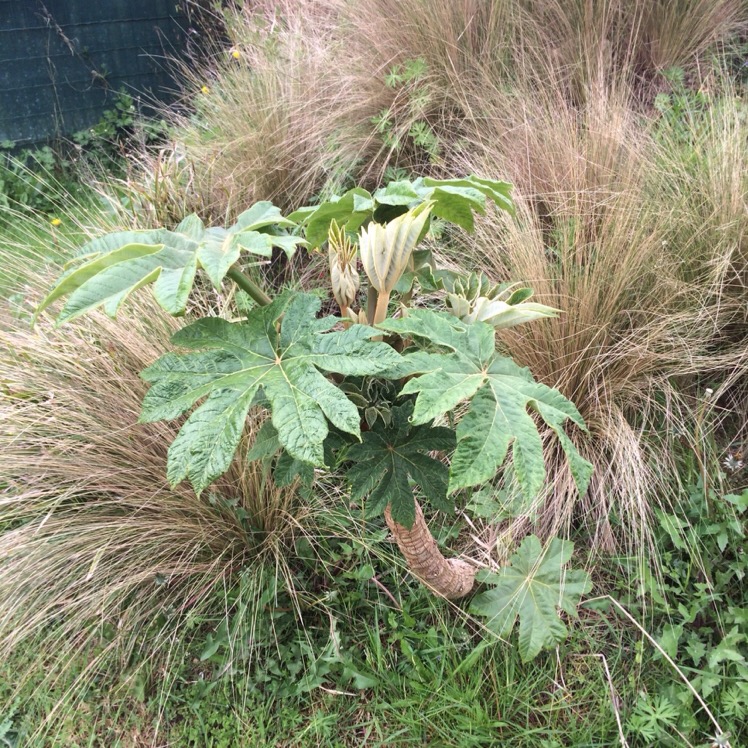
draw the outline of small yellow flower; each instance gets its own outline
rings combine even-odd
[[[240,51],[237,49],[232,49],[231,54],[232,58],[236,60],[240,59],[241,55]]]
[[[60,218],[56,217],[55,217],[50,220],[50,224],[54,227],[56,227],[60,226],[62,222]]]
[[[202,94],[206,95],[210,93],[210,90],[208,86],[207,85],[203,85],[200,90]]]

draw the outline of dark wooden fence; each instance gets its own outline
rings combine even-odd
[[[85,129],[97,122],[105,110],[112,108],[117,93],[123,89],[144,103],[167,100],[175,93],[176,85],[170,74],[174,66],[168,61],[184,49],[186,23],[178,0],[0,0],[0,141],[12,141],[19,145],[39,142]]]

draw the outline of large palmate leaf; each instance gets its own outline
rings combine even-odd
[[[246,321],[233,323],[217,318],[205,318],[178,331],[173,338],[174,344],[194,351],[184,354],[167,353],[141,374],[152,385],[143,402],[142,421],[174,419],[207,394],[207,399],[189,416],[169,450],[167,477],[173,485],[188,477],[198,493],[226,470],[239,443],[250,404],[261,392],[269,402],[278,442],[293,458],[315,465],[323,465],[323,443],[328,433],[328,420],[341,430],[360,437],[360,420],[356,407],[321,371],[357,376],[372,375],[398,363],[399,355],[387,344],[369,340],[378,333],[371,328],[357,324],[346,330],[327,332],[339,321],[334,318],[315,319],[321,300],[306,294],[280,296],[269,306],[252,309]]]
[[[552,648],[566,637],[568,630],[556,611],[561,610],[573,616],[582,596],[591,590],[589,575],[585,571],[564,569],[573,554],[573,543],[553,538],[545,550],[536,536],[528,536],[522,542],[518,550],[510,559],[510,564],[499,572],[480,575],[481,579],[494,587],[476,596],[471,605],[471,612],[488,617],[487,626],[503,637],[508,637],[519,617],[519,651],[523,661],[530,661],[544,648]]]
[[[453,491],[490,480],[502,464],[511,445],[515,474],[526,496],[536,496],[546,480],[541,437],[528,409],[535,411],[555,433],[566,455],[580,494],[585,493],[593,466],[580,456],[562,426],[569,419],[584,430],[584,422],[574,405],[556,390],[534,381],[529,371],[496,352],[493,327],[485,323],[465,324],[449,314],[420,309],[410,312],[407,317],[385,321],[378,327],[408,337],[414,337],[437,347],[438,352],[420,351],[404,356],[404,362],[390,375],[421,374],[407,381],[401,394],[418,394],[412,419],[414,424],[426,423],[452,410],[463,401],[470,400],[470,406],[457,427],[457,447],[451,462],[449,489]]]
[[[454,449],[455,437],[453,430],[426,426],[411,426],[409,420],[413,410],[412,402],[391,409],[392,418],[389,427],[378,420],[371,430],[363,433],[361,443],[351,446],[344,458],[354,463],[346,473],[352,487],[352,498],[357,501],[367,497],[366,516],[377,516],[390,504],[393,520],[409,529],[415,520],[415,504],[409,478],[417,484],[430,502],[438,508],[445,510],[452,508],[447,500],[448,468],[441,462],[428,456],[428,452]]]
[[[69,297],[58,317],[59,324],[100,306],[113,317],[125,299],[137,289],[152,283],[155,298],[162,308],[173,315],[183,314],[198,269],[203,268],[216,289],[244,251],[269,258],[275,246],[281,247],[290,257],[304,240],[286,233],[285,229],[294,227],[295,223],[282,216],[278,208],[265,201],[256,204],[240,215],[236,223],[227,229],[216,227],[207,228],[196,215],[187,216],[173,231],[165,229],[115,232],[93,240],[82,248],[79,257],[62,277],[42,303],[37,314],[60,298]]]
[[[391,183],[372,194],[358,187],[317,206],[303,207],[288,217],[305,226],[307,239],[312,247],[320,246],[326,240],[330,224],[333,219],[353,235],[371,219],[383,224],[424,202],[433,202],[432,214],[472,232],[474,225],[474,213],[485,214],[487,201],[510,213],[514,210],[510,195],[512,185],[502,181],[482,179],[473,175],[460,179],[440,180],[420,177],[414,181],[403,180]]]
[[[320,246],[327,240],[330,224],[334,219],[339,226],[344,226],[349,233],[355,233],[367,221],[371,218],[375,206],[370,193],[361,187],[357,187],[350,190],[341,196],[334,196],[329,200],[317,206],[310,206],[301,208],[289,215],[290,220],[297,221],[304,226],[307,240],[312,248]]]

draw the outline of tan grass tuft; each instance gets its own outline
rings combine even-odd
[[[475,263],[497,279],[528,282],[537,292],[539,301],[565,310],[559,319],[524,326],[501,334],[509,353],[541,380],[559,388],[578,405],[592,435],[576,439],[597,470],[588,497],[577,506],[568,477],[554,469],[553,489],[541,509],[540,524],[553,533],[576,518],[591,526],[602,546],[611,548],[623,539],[641,544],[653,502],[672,496],[677,472],[674,468],[674,435],[692,433],[694,413],[688,384],[703,375],[730,377],[745,363],[740,344],[730,338],[730,329],[740,322],[744,297],[724,293],[725,272],[719,268],[736,250],[721,238],[725,230],[734,231],[734,221],[704,223],[685,254],[702,269],[696,278],[673,235],[679,233],[677,205],[663,201],[656,164],[659,147],[651,138],[650,126],[630,111],[626,92],[596,96],[580,111],[550,92],[523,96],[515,90],[511,98],[496,90],[491,98],[495,109],[476,132],[463,170],[507,177],[517,185],[517,221],[495,216],[481,222],[475,238],[465,241]],[[706,163],[698,178],[708,184],[716,175]],[[675,180],[684,194],[689,193],[682,173]]]
[[[165,315],[146,294],[138,295],[115,322],[99,312],[56,330],[46,317],[32,331],[27,313],[39,294],[28,290],[23,307],[3,300],[0,316],[0,515],[4,531],[0,536],[0,654],[7,658],[30,646],[47,660],[47,678],[52,681],[72,667],[84,667],[71,694],[76,699],[83,685],[112,665],[129,676],[132,661],[155,672],[170,659],[175,642],[189,636],[185,623],[204,612],[215,617],[226,589],[232,588],[244,568],[284,575],[287,545],[302,526],[307,510],[301,507],[294,486],[279,490],[255,464],[237,459],[228,475],[198,498],[186,483],[171,489],[165,480],[166,450],[176,434],[179,423],[138,424],[140,405],[146,386],[137,374],[167,349],[169,336],[180,323]],[[259,412],[248,426],[248,434],[261,423]],[[247,627],[260,613],[249,609]],[[27,674],[19,673],[19,688]],[[45,286],[45,275],[36,280]]]

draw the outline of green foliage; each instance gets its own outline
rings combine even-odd
[[[391,67],[384,81],[388,87],[395,89],[402,85],[413,82],[418,82],[427,72],[428,67],[426,61],[422,58],[408,59],[402,64],[397,64]]]
[[[570,571],[565,568],[573,555],[573,543],[554,538],[544,550],[538,537],[528,536],[522,542],[516,553],[510,558],[509,565],[497,573],[483,573],[480,580],[494,586],[491,590],[481,593],[471,603],[472,612],[488,618],[487,626],[502,637],[508,637],[519,617],[519,652],[524,662],[533,659],[544,648],[552,648],[567,637],[567,628],[557,614],[557,608],[573,617],[582,595],[590,591],[591,585],[588,574],[577,570]]]
[[[661,695],[655,696],[651,699],[641,695],[628,721],[628,727],[648,741],[661,741],[667,739],[670,730],[677,725],[679,717],[679,710],[670,702],[666,696]]]
[[[52,213],[58,205],[57,199],[58,195],[52,183],[58,166],[57,154],[48,146],[32,149],[23,149],[17,153],[13,152],[14,142],[0,143],[0,208]]]
[[[512,212],[510,183],[471,176],[461,179],[439,180],[428,178],[419,178],[412,182],[407,180],[392,182],[372,194],[358,186],[341,196],[336,196],[318,206],[304,207],[289,215],[289,219],[297,221],[304,226],[307,240],[312,248],[317,247],[326,241],[330,225],[333,219],[351,235],[369,220],[383,222],[402,214],[424,202],[433,202],[432,215],[453,223],[469,231],[474,229],[474,213],[485,214],[487,199],[503,210]]]
[[[659,125],[674,128],[684,137],[691,131],[695,122],[707,115],[709,107],[709,97],[701,91],[689,88],[685,83],[683,70],[679,68],[672,68],[664,72],[665,76],[671,87],[671,91],[667,93],[660,93],[655,98],[654,105],[664,121]]]
[[[72,139],[82,157],[91,162],[96,162],[95,166],[100,169],[106,169],[108,173],[121,174],[125,168],[125,156],[129,146],[129,142],[138,129],[138,134],[143,143],[149,145],[163,140],[167,134],[166,121],[146,119],[140,117],[135,101],[126,91],[120,90],[114,98],[113,107],[104,111],[100,120],[91,127],[73,134]]]
[[[481,273],[471,273],[466,277],[456,277],[450,285],[447,302],[453,314],[466,322],[484,321],[496,328],[507,328],[538,319],[557,317],[559,310],[540,304],[527,301],[534,295],[532,289],[521,287],[511,284],[493,284]]]
[[[18,149],[12,141],[0,142],[0,207],[11,208],[15,211],[54,213],[65,209],[71,195],[80,195],[83,189],[79,178],[84,169],[122,176],[126,169],[125,155],[136,132],[143,143],[151,144],[164,138],[166,127],[164,121],[150,121],[139,117],[133,97],[122,91],[115,96],[112,108],[104,111],[100,120],[90,128],[74,133],[71,137],[72,143],[62,140],[36,147]]]
[[[415,309],[406,317],[386,321],[379,326],[390,332],[417,338],[432,349],[406,349],[401,374],[416,375],[403,386],[402,394],[418,394],[412,420],[414,424],[423,424],[450,411],[466,400],[470,400],[470,407],[457,426],[457,448],[451,462],[449,492],[489,481],[501,466],[511,445],[515,475],[526,494],[532,498],[541,490],[545,477],[542,441],[528,408],[536,412],[556,435],[569,460],[569,464],[580,494],[585,493],[593,467],[580,456],[562,427],[568,419],[583,429],[584,424],[576,408],[557,391],[533,380],[531,374],[495,351],[494,328],[484,323],[468,325],[446,315],[427,310]]]
[[[435,163],[440,159],[441,149],[438,136],[429,123],[426,114],[432,103],[432,92],[426,82],[428,67],[424,58],[414,58],[391,67],[385,77],[385,85],[396,92],[398,101],[391,108],[380,111],[371,121],[385,146],[395,152],[400,158],[408,148],[418,154],[424,154],[430,163]],[[407,122],[407,128],[398,128],[400,118]]]
[[[14,724],[17,711],[18,711],[18,703],[16,702],[7,710],[6,710],[0,719],[0,744],[6,748],[17,748],[19,739],[18,731]]]
[[[121,305],[132,292],[150,283],[154,283],[154,296],[163,309],[173,315],[183,314],[193,287],[197,268],[203,269],[217,289],[233,265],[239,261],[244,252],[269,258],[274,246],[280,246],[290,257],[304,240],[288,234],[285,229],[296,224],[281,215],[279,209],[268,202],[259,202],[240,215],[235,224],[228,228],[207,228],[196,215],[188,216],[172,231],[165,229],[117,232],[95,239],[80,249],[80,259],[66,272],[39,307],[39,313],[59,298],[69,297],[58,317],[58,323],[70,320],[100,306],[111,316],[115,316]]]
[[[510,212],[509,184],[471,176],[464,179],[399,181],[370,194],[359,187],[318,207],[302,209],[285,219],[270,202],[256,203],[229,228],[206,228],[198,216],[188,216],[173,230],[115,232],[89,243],[40,306],[40,311],[67,297],[57,322],[66,322],[100,306],[113,317],[129,294],[152,282],[157,303],[172,315],[184,314],[198,269],[202,269],[217,289],[228,276],[258,304],[237,321],[205,316],[179,330],[170,341],[187,352],[168,352],[141,373],[150,386],[142,403],[141,422],[186,418],[168,451],[166,476],[173,488],[188,479],[198,495],[229,470],[244,435],[251,406],[266,406],[272,415],[248,450],[247,459],[264,461],[261,471],[271,470],[277,487],[313,482],[315,467],[343,465],[355,502],[365,498],[369,518],[387,510],[399,529],[412,527],[417,516],[414,487],[437,509],[452,510],[446,494],[492,481],[512,447],[514,475],[531,498],[541,491],[545,478],[543,443],[531,410],[557,435],[581,494],[585,491],[591,470],[563,429],[567,420],[585,428],[577,409],[557,391],[534,381],[529,372],[497,352],[493,326],[470,318],[465,323],[446,310],[412,309],[399,318],[386,320],[390,293],[400,286],[402,304],[409,306],[416,281],[421,288],[473,295],[485,289],[487,301],[520,309],[530,290],[492,287],[486,280],[437,270],[431,254],[416,251],[433,215],[471,230],[474,212],[485,213],[487,200]],[[362,227],[357,250],[369,282],[367,310],[347,309],[348,319],[319,315],[322,304],[318,295],[285,291],[272,299],[239,269],[244,251],[269,258],[276,246],[292,256],[298,244],[320,245],[331,228],[330,271],[344,260],[349,290],[335,295],[341,310],[357,303],[359,280],[351,234]],[[521,657],[530,658],[566,631],[553,605],[571,613],[585,585],[573,574],[574,583],[557,603],[540,600],[535,612],[520,604]],[[572,545],[551,545],[548,554],[530,541],[520,546],[514,572],[539,564],[539,578],[522,582],[537,597],[536,587],[567,561]],[[209,660],[236,637],[226,620],[207,643],[200,658]],[[251,534],[247,510],[218,495],[210,503],[233,514],[238,525]],[[447,415],[452,423],[467,400],[456,430],[432,423]],[[430,453],[453,451],[450,466]],[[299,221],[308,239],[289,232]],[[500,630],[510,628],[515,616],[508,614]]]
[[[273,482],[277,488],[281,488],[292,485],[297,480],[304,485],[311,485],[314,477],[314,466],[307,462],[303,462],[284,451],[279,439],[278,433],[269,418],[263,424],[253,444],[246,457],[248,461],[259,460],[272,469]]]
[[[242,434],[247,412],[261,390],[272,408],[274,425],[281,445],[292,457],[314,465],[324,465],[323,443],[328,433],[327,419],[338,429],[360,437],[360,419],[355,405],[319,371],[358,376],[376,374],[398,363],[400,357],[391,347],[371,340],[377,331],[359,324],[343,331],[327,332],[339,321],[334,318],[314,319],[321,302],[312,295],[281,295],[270,305],[253,310],[244,322],[232,323],[216,318],[205,318],[179,331],[173,338],[174,344],[196,352],[182,355],[168,353],[143,372],[143,378],[152,385],[143,402],[143,420],[151,421],[176,418],[207,394],[207,400],[190,415],[170,448],[167,475],[173,485],[188,477],[198,492],[227,470]]]
[[[744,744],[748,714],[748,598],[745,582],[748,571],[748,562],[744,550],[748,493],[721,495],[698,484],[688,488],[681,505],[669,512],[658,509],[655,542],[660,552],[660,573],[634,567],[628,571],[638,583],[638,595],[646,594],[651,625],[661,647],[683,670],[700,695],[709,703],[719,721],[732,736],[732,746]],[[655,697],[641,695],[627,723],[629,730],[645,739],[678,744],[675,729],[690,737],[713,727],[695,708],[692,693],[677,681]],[[638,598],[625,589],[620,599],[636,611]]]
[[[410,479],[419,486],[430,502],[438,509],[448,511],[452,508],[447,498],[448,467],[443,463],[426,454],[433,451],[451,451],[454,447],[454,432],[447,428],[432,427],[428,425],[411,426],[410,420],[413,410],[412,402],[391,409],[391,422],[387,424],[377,421],[371,429],[363,433],[361,443],[353,446],[345,452],[345,460],[353,462],[354,466],[347,468],[346,475],[352,486],[351,498],[358,501],[368,496],[366,511],[368,518],[380,514],[390,504],[393,520],[410,529],[415,517],[415,505]]]

